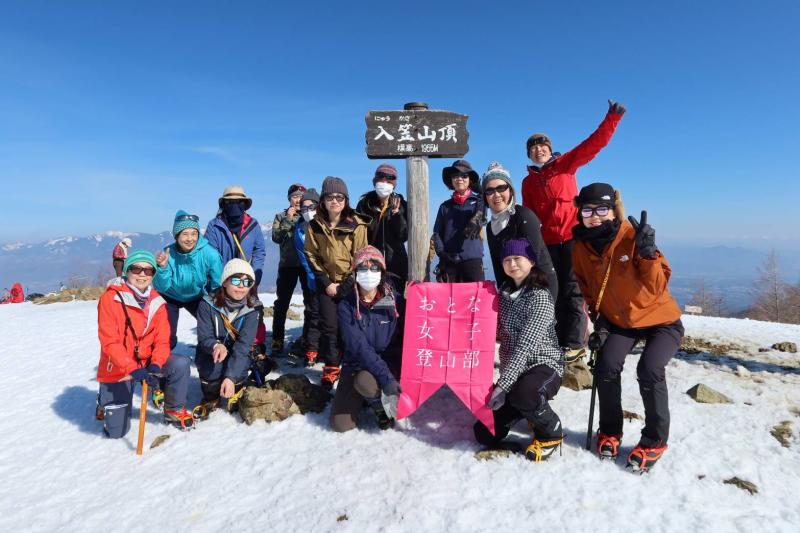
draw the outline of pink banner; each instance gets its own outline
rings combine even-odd
[[[443,385],[447,385],[472,413],[494,433],[493,413],[486,405],[493,383],[498,296],[492,282],[476,282],[472,283],[417,283],[408,285],[401,378],[402,393],[398,402],[397,418],[401,419],[411,414]]]

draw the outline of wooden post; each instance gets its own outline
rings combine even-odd
[[[418,282],[425,281],[427,258],[430,249],[429,218],[429,172],[428,157],[420,156],[406,157],[407,198],[409,210],[408,217],[409,233],[408,244],[409,266],[409,280]],[[407,103],[403,110],[428,110],[427,103]]]

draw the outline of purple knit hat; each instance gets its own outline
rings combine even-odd
[[[532,246],[527,239],[511,239],[505,243],[501,255],[501,260],[503,260],[507,257],[512,256],[519,256],[526,257],[534,263],[537,263],[538,259]]]
[[[373,246],[368,245],[355,252],[352,263],[352,269],[354,270],[362,263],[367,260],[371,260],[379,265],[385,272],[386,266],[384,257],[380,250]]]

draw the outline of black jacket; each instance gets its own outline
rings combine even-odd
[[[486,226],[487,238],[497,286],[500,287],[507,283],[513,284],[513,280],[507,276],[503,270],[501,256],[503,247],[508,240],[525,238],[530,242],[538,260],[537,265],[547,276],[550,292],[555,302],[557,300],[558,288],[558,280],[548,250],[541,235],[541,222],[533,211],[521,205],[515,205],[515,212],[510,218],[507,226],[496,235],[492,232],[491,223]]]
[[[381,216],[382,206],[376,192],[372,191],[362,196],[356,207],[356,211],[371,218],[367,235],[368,243],[381,251],[384,255],[388,271],[397,276],[404,282],[408,277],[408,256],[405,246],[406,241],[408,240],[407,203],[401,194],[394,193],[389,198],[385,213]],[[400,208],[397,214],[391,214],[391,199],[396,196],[400,197]]]

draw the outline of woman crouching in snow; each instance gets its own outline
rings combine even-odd
[[[684,331],[680,318],[681,313],[667,286],[672,271],[655,244],[655,231],[647,224],[644,210],[640,222],[631,217],[626,222],[619,193],[608,184],[594,183],[582,188],[575,200],[580,221],[574,228],[573,268],[582,292],[593,315],[594,331],[589,340],[589,348],[599,352],[594,370],[599,402],[599,431],[597,437],[597,448],[601,459],[616,459],[623,429],[623,412],[621,404],[621,374],[626,357],[639,339],[645,339],[645,347],[637,366],[637,374],[645,411],[645,422],[639,443],[627,457],[628,467],[635,471],[647,471],[658,461],[666,449],[670,422],[665,366],[677,351]]]
[[[380,429],[387,429],[393,425],[400,388],[397,380],[400,368],[403,331],[401,317],[404,305],[403,297],[396,293],[387,279],[385,260],[381,252],[373,246],[367,246],[354,253],[353,266],[357,288],[341,300],[337,307],[339,328],[344,345],[342,373],[332,405],[330,422],[333,429],[341,433],[356,428],[358,415],[365,400],[374,413]],[[387,413],[383,404],[390,405]]]
[[[500,341],[500,376],[492,392],[488,405],[494,412],[495,435],[491,434],[483,423],[477,422],[474,427],[476,441],[487,446],[497,446],[517,422],[525,418],[533,429],[533,438],[525,453],[528,459],[537,462],[548,459],[564,440],[561,420],[548,403],[560,389],[565,359],[555,331],[554,304],[547,286],[547,275],[536,266],[537,257],[528,239],[513,239],[506,242],[501,253],[503,269],[510,281],[500,287],[500,308],[498,318],[498,330]]]
[[[255,271],[248,262],[235,257],[225,264],[220,281],[221,285],[212,296],[207,296],[200,302],[197,312],[197,345],[195,362],[198,370],[203,398],[202,402],[194,411],[196,416],[201,419],[206,418],[210,412],[218,407],[221,398],[230,399],[242,388],[251,366],[251,349],[260,321],[257,306],[258,302]]]
[[[98,332],[101,348],[97,377],[99,384],[97,418],[103,420],[105,434],[111,438],[121,438],[129,431],[134,387],[137,381],[147,382],[153,389],[157,388],[161,377],[165,380],[164,421],[185,429],[192,426],[192,417],[185,407],[189,376],[189,359],[184,356],[170,353],[170,329],[164,300],[151,285],[156,269],[156,260],[152,253],[142,250],[131,251],[123,265],[122,284],[109,286],[98,302]]]

